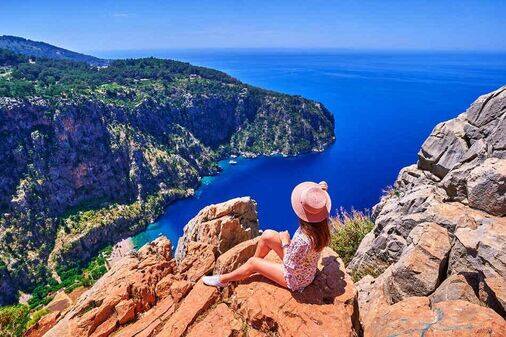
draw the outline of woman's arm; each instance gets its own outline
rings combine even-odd
[[[291,241],[290,238],[288,231],[284,231],[279,234],[280,236],[281,243],[283,250],[284,256],[286,256],[287,250],[287,249],[289,246]]]

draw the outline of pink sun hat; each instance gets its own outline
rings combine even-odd
[[[318,184],[313,182],[303,182],[297,185],[293,190],[291,196],[291,202],[293,210],[299,218],[307,222],[320,222],[328,218],[331,208],[331,199],[327,191],[328,187],[326,182],[323,181]]]

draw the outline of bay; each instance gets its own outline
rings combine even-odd
[[[230,165],[227,160],[220,163],[224,170],[220,175],[206,178],[194,197],[178,201],[169,206],[163,216],[134,238],[137,247],[161,235],[167,235],[175,244],[184,226],[202,207],[236,197],[248,195],[257,200],[260,228],[295,231],[297,223],[290,206],[289,196],[293,187],[303,180],[327,181],[333,202],[333,214],[340,208],[370,209],[379,199],[385,187],[392,184],[401,168],[415,163],[420,145],[437,123],[454,117],[465,110],[477,97],[506,84],[506,54],[478,53],[312,50],[158,50],[154,51],[116,51],[98,56],[115,58],[152,56],[175,59],[221,70],[247,83],[264,88],[302,96],[322,102],[333,112],[335,119],[336,142],[324,152],[285,158],[281,157],[237,158],[238,165]]]

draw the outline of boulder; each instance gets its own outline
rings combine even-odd
[[[474,282],[474,280],[468,280],[465,274],[454,274],[456,275],[451,275],[447,278],[444,281],[436,290],[436,291],[429,296],[432,304],[452,300],[462,300],[470,302],[476,304],[480,305],[481,302],[476,295],[474,290],[470,283]]]
[[[258,276],[253,277],[237,286],[232,296],[234,309],[253,329],[269,334],[284,336],[355,336],[360,329],[356,304],[356,290],[350,277],[344,271],[344,265],[337,255],[327,247],[322,253],[322,257],[319,264],[319,271],[313,283],[301,292],[291,292]],[[272,260],[279,260],[275,254],[271,252],[268,258]]]
[[[443,269],[446,265],[447,258],[450,248],[450,241],[447,230],[434,223],[426,223],[416,227],[410,234],[408,240],[412,242],[404,251],[399,261],[392,266],[391,272],[391,276],[386,279],[385,287],[389,295],[390,299],[394,303],[411,296],[426,296],[432,293],[437,287],[439,283],[440,275],[446,273]]]
[[[24,337],[41,337],[56,324],[60,316],[60,312],[53,312],[44,316],[36,323],[32,326],[24,333]]]
[[[360,310],[360,318],[365,331],[373,326],[372,323],[375,318],[393,304],[414,296],[429,296],[438,286],[442,275],[444,275],[443,268],[446,264],[447,256],[450,249],[450,242],[447,230],[434,223],[425,223],[414,229],[408,238],[408,245],[400,259],[375,278],[371,275],[365,276],[356,284],[358,291],[358,302]]]
[[[186,280],[175,280],[172,284],[169,290],[170,291],[170,295],[172,298],[176,303],[181,301],[188,293],[193,287],[192,283]]]
[[[190,241],[187,250],[185,257],[178,263],[178,272],[190,281],[195,282],[203,276],[213,270],[215,263],[215,255],[214,248],[212,245],[202,242],[198,242]]]
[[[222,274],[230,272],[234,270],[245,262],[254,255],[260,237],[256,238],[242,242],[225,253],[219,256],[216,262],[214,269],[214,274]]]
[[[477,271],[486,276],[494,276],[498,274],[504,277],[506,273],[506,218],[502,218],[494,221],[485,222],[474,228],[465,227],[457,229],[455,233],[455,240],[450,253],[448,269],[448,274],[455,274],[463,272],[475,272]]]
[[[256,208],[256,203],[249,197],[230,199],[229,201],[215,205],[208,206],[201,210],[184,228],[184,234],[179,240],[175,256],[177,261],[181,261],[187,254],[190,242],[199,242],[208,244],[212,247],[213,251],[216,256],[222,254],[232,247],[241,242],[258,236],[258,224]]]
[[[481,96],[470,106],[466,112],[467,118],[471,124],[479,128],[492,122],[498,120],[496,119],[505,113],[506,109],[506,86],[504,86],[495,91]]]
[[[375,317],[369,328],[365,330],[364,337],[400,336],[453,336],[457,337],[492,336],[504,336],[506,332],[506,325],[505,320],[492,310],[466,301],[445,301],[437,303],[431,306],[428,297],[411,297],[388,307]]]
[[[418,155],[418,168],[429,171],[441,179],[453,168],[460,162],[470,147],[466,141],[464,128],[465,122],[465,116],[462,115],[452,120],[438,124],[434,129],[429,137],[424,142]]]
[[[123,325],[135,319],[135,313],[136,303],[132,299],[128,299],[130,300],[123,301],[119,303],[115,306],[115,310],[117,318],[117,322],[122,325]]]
[[[467,190],[468,202],[471,207],[483,210],[491,214],[502,216],[506,215],[506,159],[492,158],[488,158],[481,165],[477,166],[470,172],[470,176],[467,180]]]
[[[171,243],[165,237],[161,237],[139,249],[138,255],[127,256],[118,261],[104,276],[95,283],[93,287],[86,291],[58,322],[44,335],[48,337],[83,336],[108,336],[121,325],[130,322],[138,315],[153,307],[157,300],[155,288],[158,282],[174,270],[175,263],[171,258]]]
[[[170,318],[177,307],[171,297],[167,297],[162,299],[153,307],[144,313],[140,315],[136,321],[128,325],[119,327],[111,336],[116,337],[128,337],[155,336],[156,332],[160,330],[166,320]]]
[[[487,222],[480,225],[475,228],[459,228],[455,233],[455,238],[453,246],[450,252],[448,266],[447,274],[460,274],[475,275],[476,283],[474,289],[481,301],[504,316],[506,308],[504,305],[506,296],[506,290],[503,285],[506,277],[506,218],[502,218],[497,221]]]
[[[64,290],[62,290],[57,292],[53,299],[44,307],[51,312],[61,312],[68,308],[73,302],[69,296],[70,295],[66,294]]]

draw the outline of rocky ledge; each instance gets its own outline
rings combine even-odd
[[[463,113],[456,118],[437,125],[420,149],[418,163],[402,169],[394,185],[373,209],[375,228],[363,240],[347,270],[358,275],[366,275],[357,283],[361,320],[366,336],[415,335],[506,336],[505,314],[506,298],[506,198],[506,86],[495,91],[480,97]]]
[[[187,226],[184,237],[179,243],[177,260],[172,257],[172,245],[165,237],[161,237],[143,247],[136,253],[121,259],[91,288],[86,292],[71,306],[59,312],[55,311],[45,317],[25,335],[30,337],[41,336],[51,337],[104,336],[267,336],[355,336],[360,333],[357,306],[357,292],[339,257],[330,249],[324,250],[315,282],[301,293],[292,293],[259,276],[221,290],[203,285],[200,279],[202,275],[214,272],[224,272],[236,267],[253,255],[258,241],[258,225],[255,202],[246,197],[207,207],[200,212]],[[269,255],[269,259],[276,259],[276,255]]]

